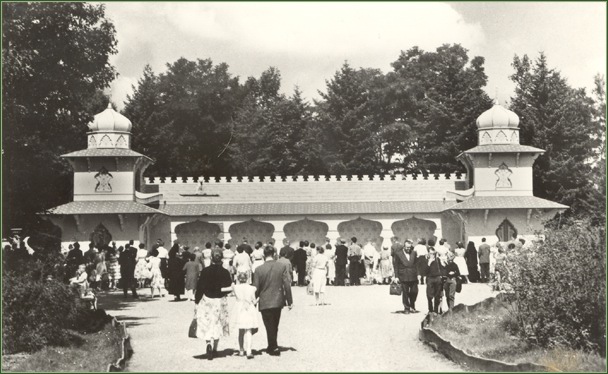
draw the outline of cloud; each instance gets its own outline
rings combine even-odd
[[[190,59],[211,58],[216,63],[227,62],[233,74],[245,77],[251,75],[257,76],[270,66],[276,66],[282,73],[284,91],[290,91],[297,83],[308,98],[317,97],[316,90],[324,89],[325,83],[346,59],[354,66],[380,68],[386,71],[402,50],[417,46],[430,51],[444,43],[461,43],[465,48],[478,49],[486,41],[480,24],[465,22],[461,15],[448,4],[396,2],[381,3],[365,2],[343,3],[320,2],[242,3],[229,2],[215,3],[106,3],[108,17],[114,21],[117,31],[119,54],[112,59],[124,81],[115,85],[123,87],[125,77],[135,82],[147,63],[158,73],[165,69],[165,64],[183,56]],[[117,88],[113,96],[126,94],[127,90]],[[125,96],[113,101],[123,103]]]

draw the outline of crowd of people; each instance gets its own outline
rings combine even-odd
[[[307,287],[308,294],[315,296],[315,305],[327,305],[325,297],[328,286],[358,286],[362,284],[400,284],[404,313],[418,313],[416,305],[419,285],[426,285],[428,313],[440,313],[444,296],[449,310],[453,308],[456,294],[463,284],[478,282],[501,282],[508,278],[507,251],[524,245],[526,240],[514,238],[503,247],[500,242],[491,247],[484,237],[478,250],[472,241],[466,247],[458,241],[453,248],[444,238],[436,245],[434,239],[419,238],[415,244],[412,239],[391,238],[391,245],[378,250],[374,241],[370,239],[362,247],[356,237],[351,237],[347,246],[345,238],[338,238],[334,244],[328,239],[322,244],[300,241],[295,249],[286,238],[281,249],[277,249],[273,240],[255,243],[252,248],[246,237],[233,249],[232,245],[221,241],[205,243],[204,249],[182,245],[176,240],[170,250],[166,250],[160,238],[148,250],[143,243],[136,248],[133,241],[117,248],[114,242],[99,249],[91,242],[86,252],[81,251],[79,243],[71,244],[66,257],[66,265],[72,286],[81,290],[91,286],[92,290],[121,288],[126,299],[130,290],[134,298],[139,298],[137,290],[150,287],[150,297],[164,297],[168,292],[178,301],[183,295],[195,304],[196,335],[206,341],[208,358],[212,359],[216,353],[219,339],[228,334],[230,324],[239,330],[239,354],[251,358],[251,341],[258,328],[258,312],[267,331],[269,354],[278,355],[277,334],[281,311],[284,306],[292,307],[291,286]],[[229,295],[235,297],[235,308],[229,314],[227,299]]]

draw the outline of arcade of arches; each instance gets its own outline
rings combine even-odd
[[[287,238],[294,245],[305,240],[318,245],[324,243],[328,237],[333,243],[339,237],[349,239],[355,236],[362,245],[369,241],[379,250],[384,246],[390,246],[390,237],[395,236],[416,240],[420,238],[437,240],[441,235],[441,219],[428,219],[413,217],[405,219],[377,220],[363,218],[359,217],[355,219],[336,221],[310,219],[306,218],[292,221],[280,221],[272,220],[266,221],[251,219],[243,221],[235,221],[209,222],[198,219],[185,222],[171,222],[171,241],[176,240],[182,245],[204,247],[205,243],[220,240],[228,241],[233,247],[241,243],[245,237],[250,244],[258,241],[267,242],[273,238],[280,247],[283,239]],[[163,237],[153,229],[148,240],[153,240],[157,237]]]

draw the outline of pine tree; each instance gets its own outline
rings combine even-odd
[[[542,52],[533,63],[525,54],[522,58],[515,56],[513,61],[514,73],[510,78],[517,84],[510,108],[520,117],[520,134],[521,143],[547,150],[536,161],[534,167],[534,195],[556,201],[570,206],[569,215],[583,214],[587,211],[589,199],[593,189],[592,182],[592,168],[591,161],[594,155],[594,150],[599,144],[597,137],[594,137],[593,102],[582,89],[575,89],[569,86],[558,70],[549,68],[546,56]]]

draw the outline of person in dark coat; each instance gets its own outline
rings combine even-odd
[[[236,248],[238,249],[239,247],[243,249],[243,252],[248,253],[246,254],[250,255],[253,253],[253,249],[248,243],[247,239],[245,238],[243,238],[243,242]]]
[[[168,293],[174,295],[174,300],[181,300],[181,295],[185,293],[185,273],[183,269],[185,263],[182,258],[179,254],[179,245],[176,241],[173,246],[169,252],[168,267],[168,277],[169,288]]]
[[[393,253],[393,265],[395,276],[394,281],[401,284],[402,290],[402,301],[404,308],[404,313],[406,314],[419,312],[414,308],[418,293],[418,287],[417,254],[413,250],[413,244],[411,241],[407,240],[403,249],[397,250]]]
[[[467,268],[469,273],[468,278],[470,282],[478,282],[480,279],[480,275],[478,269],[478,254],[474,244],[471,240],[467,245],[467,249],[464,256],[467,264]]]
[[[307,252],[303,249],[304,243],[302,240],[298,249],[294,251],[293,263],[295,264],[295,268],[298,275],[298,286],[306,286],[306,272]]]
[[[77,242],[73,244],[73,248],[68,252],[66,259],[66,279],[73,277],[77,270],[80,264],[84,263],[83,254],[80,248],[80,244]]]
[[[124,297],[126,298],[128,293],[128,289],[130,288],[132,292],[133,298],[138,298],[136,290],[136,284],[134,276],[137,258],[137,249],[129,245],[129,247],[122,251],[119,258],[121,276],[121,280],[123,288]]]
[[[335,286],[345,286],[346,270],[346,266],[348,262],[348,249],[345,245],[346,241],[341,238],[339,243],[336,247],[336,253],[335,251],[336,258],[335,263],[336,269]]]

